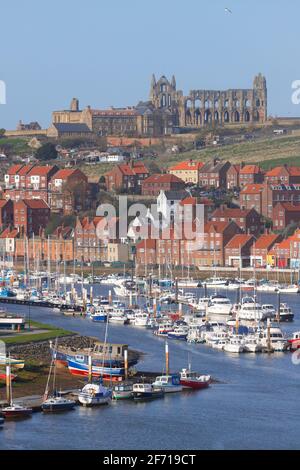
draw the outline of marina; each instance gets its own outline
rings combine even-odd
[[[197,424],[197,436],[182,437],[177,443],[178,447],[199,446],[199,437],[203,439],[207,448],[230,448],[229,426],[232,419],[232,399],[236,400],[234,416],[237,429],[234,433],[235,444],[239,442],[238,430],[244,429],[243,415],[250,408],[256,417],[261,412],[261,418],[253,422],[248,447],[265,447],[294,448],[297,440],[293,435],[286,439],[282,438],[269,441],[264,431],[264,441],[260,443],[262,418],[264,423],[263,429],[274,426],[271,410],[275,399],[278,414],[295,413],[290,423],[295,432],[298,428],[298,406],[295,395],[299,377],[298,367],[293,364],[291,352],[273,352],[273,354],[238,354],[224,351],[221,357],[218,347],[209,346],[224,340],[224,332],[213,332],[218,339],[207,342],[190,342],[182,340],[168,339],[170,355],[171,385],[173,374],[180,371],[186,375],[185,379],[179,376],[175,378],[177,393],[165,393],[163,400],[145,399],[133,400],[137,407],[132,407],[133,390],[131,381],[112,385],[112,400],[109,406],[90,409],[90,406],[78,407],[62,419],[59,414],[46,413],[45,419],[41,414],[34,414],[31,420],[18,422],[11,435],[9,430],[11,425],[8,420],[1,428],[1,435],[5,437],[0,446],[12,446],[13,442],[20,442],[23,448],[28,448],[22,431],[25,425],[26,431],[32,438],[36,426],[43,424],[50,433],[56,448],[61,447],[58,436],[62,431],[73,434],[78,426],[86,425],[96,433],[97,439],[101,440],[102,431],[95,427],[97,420],[101,419],[109,431],[104,444],[96,444],[104,449],[108,444],[113,448],[122,448],[122,437],[118,430],[126,427],[130,421],[136,422],[141,412],[146,415],[146,423],[139,423],[139,433],[129,437],[132,448],[143,448],[148,425],[153,421],[153,413],[159,407],[160,422],[158,426],[164,437],[153,436],[152,445],[159,448],[166,448],[171,445],[165,427],[167,422],[181,415],[181,428],[189,427],[197,409],[198,420],[209,421],[208,433],[203,434],[202,430]],[[150,380],[158,389],[169,383],[164,356],[167,335],[152,334],[156,331],[145,326],[125,325],[110,323],[108,333],[108,343],[119,344],[120,350],[120,358],[125,354],[121,344],[124,340],[132,349],[140,350],[144,353],[138,364],[138,369],[145,371],[161,370],[161,375],[157,374]],[[70,329],[78,333],[99,338],[99,346],[105,335],[105,323],[95,323],[87,316],[75,316],[67,317],[49,308],[36,307],[31,314],[35,320]],[[295,314],[294,323],[280,323],[280,328],[295,349],[300,323],[297,294],[282,296],[282,302],[287,302]],[[187,365],[192,357],[193,369],[203,374],[199,387],[199,393],[179,392],[181,381],[191,377],[197,383],[197,372],[189,377]],[[93,285],[93,292],[96,297],[109,298],[111,286]],[[83,436],[80,443],[74,433],[74,439],[68,444],[70,448],[90,448],[90,442]],[[261,293],[259,302],[266,305],[274,304],[275,296],[269,293]],[[37,448],[47,448],[47,441],[35,433],[34,437]],[[188,288],[194,292],[196,299],[203,298],[205,293],[203,288]],[[173,310],[172,316],[178,311],[178,304],[162,305],[161,309]],[[258,346],[249,334],[247,345],[249,349],[254,349]],[[14,313],[22,314],[22,307],[12,304],[9,309]],[[224,429],[213,428],[221,416],[225,421]],[[226,295],[234,306],[236,293],[228,291]],[[220,321],[211,321],[219,330],[224,319],[221,315]],[[293,397],[292,401],[281,400],[282,393],[287,397]],[[206,386],[212,376],[216,381],[210,387]],[[117,437],[114,422],[117,418],[118,424]],[[60,429],[59,433],[52,434],[57,425]],[[236,327],[236,320],[232,320],[233,332]],[[187,305],[182,305],[183,315],[187,309]],[[172,327],[172,317],[170,317],[168,327]],[[88,365],[84,375],[88,377]],[[276,419],[276,427],[281,426]],[[163,324],[161,331],[168,326]],[[193,316],[194,323],[198,317]],[[263,417],[268,416],[268,422]],[[78,293],[82,289],[78,286]],[[201,325],[203,319],[200,315]],[[239,338],[234,338],[238,343]]]

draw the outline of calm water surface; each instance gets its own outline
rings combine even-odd
[[[175,341],[170,343],[171,367],[175,372],[187,365],[189,355],[192,360],[193,369],[210,374],[222,383],[212,385],[210,389],[195,393],[189,392],[167,396],[163,399],[148,403],[119,402],[99,409],[86,409],[79,407],[74,411],[63,415],[52,415],[34,414],[31,420],[15,423],[8,421],[0,432],[0,449],[162,449],[300,449],[300,366],[293,365],[290,354],[277,353],[272,355],[241,355],[237,357],[213,350],[203,345],[192,345]],[[164,366],[164,340],[153,337],[152,332],[141,329],[111,325],[109,329],[109,341],[129,344],[133,348],[146,352],[139,368],[150,371],[162,371]],[[103,340],[105,326],[92,323],[88,319],[64,317],[47,309],[31,308],[32,319],[67,328],[85,335],[91,335]],[[294,323],[282,327],[286,331],[300,331],[300,296],[290,295],[282,298],[293,308],[296,318]],[[276,303],[276,295],[263,295],[261,300],[266,303]],[[9,310],[25,313],[23,307],[12,306]],[[229,294],[233,300],[235,294]]]

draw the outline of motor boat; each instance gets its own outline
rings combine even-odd
[[[243,353],[245,349],[243,340],[240,336],[236,335],[237,336],[232,336],[229,340],[225,345],[224,347],[224,351],[231,353],[235,353],[240,354],[238,353]]]
[[[103,307],[96,307],[92,313],[91,311],[90,317],[93,322],[98,322],[103,323],[107,322],[108,315]]]
[[[59,396],[52,396],[54,397],[50,397],[42,403],[41,407],[43,412],[45,413],[49,413],[62,412],[73,410],[76,404],[75,401],[67,399],[63,397]]]
[[[279,352],[288,350],[289,344],[289,343],[285,338],[279,326],[271,326],[268,328],[264,329],[262,334],[261,343],[264,349],[269,349],[275,351],[279,351]]]
[[[154,384],[144,383],[133,384],[133,392],[132,392],[134,400],[139,401],[147,400],[151,400],[164,397],[164,391],[162,388],[156,387]]]
[[[167,337],[168,335],[168,333],[172,332],[174,328],[172,324],[173,323],[168,322],[167,323],[163,323],[159,325],[159,327],[155,330],[154,330],[153,334],[160,337]]]
[[[228,340],[228,332],[223,330],[223,329],[218,330],[220,331],[216,330],[212,331],[211,334],[207,335],[206,338],[206,343],[210,346],[214,347],[215,343],[218,343],[218,345],[220,341],[224,341],[227,342]]]
[[[228,338],[222,338],[224,339],[219,339],[211,344],[212,348],[218,350],[224,350],[225,346],[228,342]]]
[[[201,282],[197,280],[189,279],[180,279],[182,280],[178,280],[178,287],[181,288],[196,288],[201,286]]]
[[[177,373],[173,375],[165,375],[156,377],[156,378],[152,385],[156,388],[162,389],[166,393],[170,393],[181,392],[183,387],[182,386],[180,382],[180,377]]]
[[[292,322],[294,319],[294,314],[289,306],[285,303],[281,303],[280,306],[280,312],[279,310],[280,316],[280,322]]]
[[[134,326],[139,327],[146,327],[148,323],[149,317],[148,313],[144,312],[140,312],[135,314],[135,317],[133,321]]]
[[[180,373],[180,384],[185,388],[196,390],[198,390],[206,388],[210,385],[211,381],[211,376],[207,375],[200,375],[195,372],[193,372],[189,369],[183,369]]]
[[[291,285],[289,286],[280,286],[278,290],[279,290],[280,293],[289,294],[298,294],[300,290],[298,285]]]
[[[210,300],[209,297],[200,297],[198,303],[194,306],[193,307],[198,311],[206,313],[205,312]]]
[[[196,344],[202,344],[206,341],[203,338],[201,329],[202,328],[197,325],[195,326],[189,326],[189,331],[187,337],[187,342],[191,344],[195,343]]]
[[[265,312],[260,304],[256,302],[256,300],[252,297],[243,297],[242,302],[237,311],[238,317],[240,320],[247,321],[264,321],[267,317]]]
[[[274,319],[275,315],[276,317],[276,312],[275,307],[271,304],[262,304],[262,309],[265,313],[264,318],[266,319],[271,318],[269,319]]]
[[[203,283],[204,286],[205,284],[207,288],[213,288],[223,286],[227,286],[228,284],[228,280],[220,277],[218,277],[214,276],[216,277],[206,279]]]
[[[207,312],[208,316],[214,315],[219,316],[231,316],[232,304],[229,298],[225,296],[219,295],[214,295],[210,297],[210,300],[207,307]]]
[[[16,404],[12,402],[9,406],[2,408],[2,412],[3,416],[7,419],[22,419],[26,418],[31,417],[32,413],[32,408]]]
[[[82,389],[78,396],[79,403],[84,406],[88,407],[95,406],[105,405],[110,403],[112,398],[112,391],[102,385],[102,383],[99,384],[89,383]]]
[[[133,398],[133,384],[131,383],[122,383],[118,384],[113,387],[112,397],[114,400],[118,400],[129,399]]]
[[[187,326],[181,325],[183,326],[178,326],[173,329],[174,330],[169,331],[167,336],[169,339],[182,340],[187,340],[187,336],[189,331],[189,329]]]
[[[298,332],[294,332],[291,339],[288,340],[288,341],[290,345],[291,350],[296,351],[294,350],[300,349],[300,331],[296,331]]]
[[[259,341],[258,337],[255,335],[248,335],[245,337],[244,344],[245,352],[253,353],[257,353],[262,352],[262,346]]]

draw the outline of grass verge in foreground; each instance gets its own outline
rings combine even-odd
[[[73,332],[59,328],[49,325],[33,321],[31,323],[31,327],[36,329],[43,330],[48,330],[43,332],[38,333],[34,333],[34,329],[31,334],[19,334],[12,336],[8,338],[1,338],[7,344],[24,344],[33,342],[37,342],[44,341],[61,337],[70,336],[75,334]]]

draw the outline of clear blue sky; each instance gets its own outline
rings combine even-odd
[[[269,92],[269,114],[286,115],[300,115],[300,106],[291,104],[291,82],[300,78],[299,50],[300,46],[300,0],[77,0],[53,0],[46,2],[39,0],[10,0],[0,5],[1,26],[0,31],[0,80],[5,80],[7,87],[7,105],[0,105],[0,127],[14,128],[20,118],[24,121],[38,120],[44,127],[50,125],[51,110],[67,108],[73,95],[78,97],[82,106],[90,105],[96,107],[135,105],[140,99],[147,99],[151,74],[176,75],[178,87],[186,93],[191,89],[203,88],[218,89],[250,87],[255,74],[261,72],[266,74]],[[232,15],[224,13],[226,6],[232,10]]]

